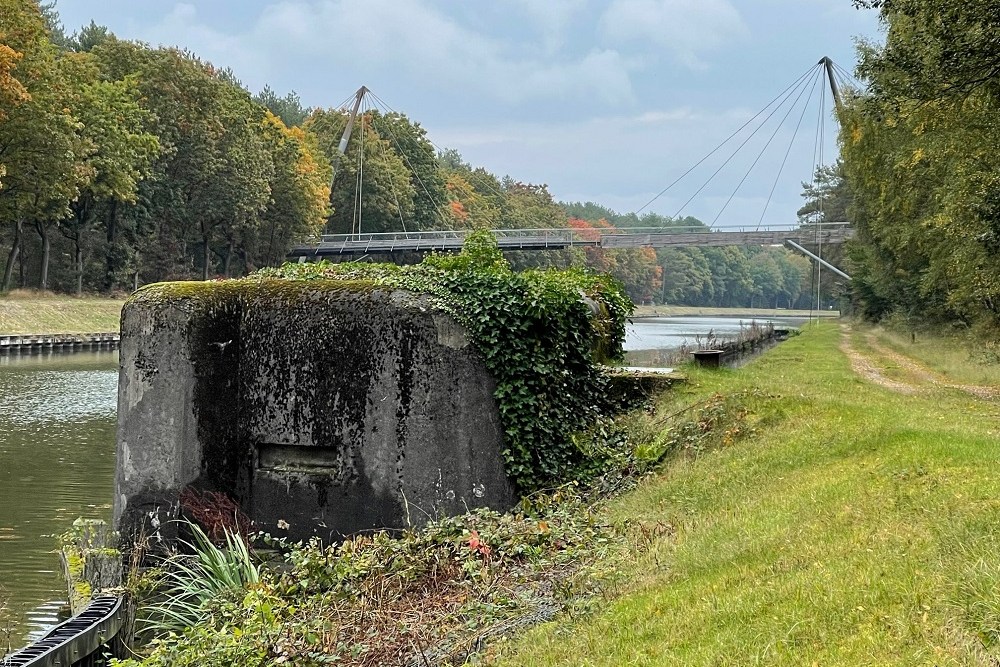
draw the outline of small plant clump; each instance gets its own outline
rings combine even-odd
[[[496,378],[495,396],[505,432],[503,455],[507,474],[524,493],[578,478],[582,467],[595,468],[574,441],[575,435],[589,430],[616,410],[607,397],[608,377],[601,363],[621,359],[626,323],[633,307],[622,285],[613,277],[576,270],[513,272],[488,229],[471,233],[460,255],[429,255],[421,264],[410,266],[387,264],[319,262],[287,265],[258,271],[256,277],[304,280],[369,281],[381,286],[430,295],[441,308],[466,327],[489,372]]]

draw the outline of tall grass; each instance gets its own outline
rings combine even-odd
[[[260,582],[260,569],[246,541],[238,534],[225,529],[223,544],[217,547],[197,524],[188,524],[193,536],[193,542],[181,542],[192,552],[176,554],[168,558],[161,569],[162,577],[157,586],[158,594],[157,599],[140,610],[144,619],[141,630],[154,633],[181,632],[186,628],[197,626],[207,618],[211,610],[211,605],[221,600],[232,599],[235,595],[244,593],[248,588]]]

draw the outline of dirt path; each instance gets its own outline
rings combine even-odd
[[[855,373],[873,383],[904,394],[914,394],[928,389],[941,388],[958,390],[983,399],[1000,399],[1000,387],[961,384],[950,382],[947,378],[912,359],[880,343],[874,334],[869,333],[865,335],[866,342],[879,356],[881,360],[886,360],[897,366],[908,375],[909,383],[886,377],[873,359],[855,349],[851,343],[851,328],[842,324],[842,338],[841,349],[847,356]]]
[[[868,381],[899,393],[910,395],[917,393],[922,389],[918,386],[898,381],[887,378],[868,356],[862,354],[852,346],[850,336],[850,328],[846,325],[841,325],[842,337],[840,348],[849,359],[852,369],[856,374]]]

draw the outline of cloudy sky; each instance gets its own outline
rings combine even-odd
[[[639,209],[801,77],[824,55],[852,72],[856,39],[881,40],[876,14],[854,9],[850,0],[338,0],[59,0],[57,8],[69,33],[92,20],[111,28],[119,37],[186,48],[218,66],[231,68],[252,92],[267,84],[281,95],[294,89],[308,106],[337,107],[363,83],[390,107],[420,122],[438,147],[458,149],[468,162],[522,181],[547,184],[559,200],[597,202],[623,212]],[[829,106],[820,114],[819,86],[813,89],[808,79],[705,189],[699,189],[757,123],[644,210],[694,216],[723,225],[793,222],[803,180],[808,180],[814,163],[817,129],[823,119],[826,162],[836,156],[835,126]]]

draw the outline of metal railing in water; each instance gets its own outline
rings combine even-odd
[[[117,636],[124,624],[125,616],[122,599],[110,596],[96,597],[84,611],[50,630],[45,637],[5,657],[0,659],[0,667],[93,667],[106,664],[104,647]]]

